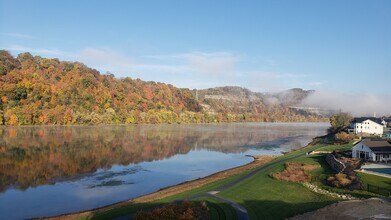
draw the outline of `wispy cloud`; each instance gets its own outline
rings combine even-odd
[[[117,69],[119,68],[123,70],[130,69],[132,66],[133,61],[129,58],[124,55],[114,51],[112,49],[108,48],[85,48],[79,52],[74,55],[76,59],[89,65],[93,66],[94,68],[103,69],[107,70],[112,68]]]
[[[308,85],[311,86],[318,87],[323,85],[326,83],[319,81],[312,81],[314,82],[309,82]]]
[[[132,58],[108,48],[86,48],[75,54],[73,56],[75,59],[95,68],[105,71],[115,72],[118,76],[122,77],[130,74],[141,73],[139,74],[160,73],[166,74],[169,73],[178,73],[189,70],[185,66],[175,65],[170,65],[158,63],[154,63],[139,61],[134,58]]]
[[[60,57],[70,60],[79,61],[85,63],[86,65],[104,72],[108,71],[113,73],[118,77],[124,77],[128,76],[141,79],[165,82],[181,87],[198,88],[204,88],[228,85],[244,86],[256,91],[278,91],[293,87],[308,86],[308,81],[312,75],[297,73],[276,72],[270,71],[254,70],[246,66],[246,56],[240,55],[236,53],[227,51],[206,52],[196,51],[194,52],[132,57],[108,47],[94,48],[95,47],[86,48],[73,53],[67,53],[54,49],[40,49],[14,45],[6,49],[13,51],[27,51],[40,54],[60,55]]]
[[[0,34],[4,36],[13,37],[13,38],[26,39],[34,39],[35,37],[30,35],[19,33],[13,33],[5,32],[1,32]]]
[[[292,79],[307,78],[311,76],[312,75],[306,74],[302,74],[286,73],[279,73],[274,75],[276,76],[274,77],[279,78],[287,78]]]
[[[210,53],[204,53],[199,52],[195,53],[185,54],[185,58],[190,66],[196,70],[206,74],[226,74],[235,71],[235,65],[238,61],[238,57],[234,54],[224,52]]]
[[[191,71],[201,73],[208,74],[220,74],[234,71],[235,65],[239,60],[239,56],[233,53],[229,52],[215,52],[209,53],[196,51],[198,52],[181,53],[177,54],[155,55],[145,56],[143,57],[155,59],[162,61],[174,61],[188,66]]]
[[[12,45],[4,49],[11,51],[24,52],[28,52],[41,54],[52,55],[61,55],[66,54],[62,51],[57,49],[36,48],[24,47],[25,46],[16,45]]]
[[[303,86],[303,81],[308,81],[312,76],[307,74],[276,72],[253,70],[248,71],[243,69],[243,65],[239,65],[245,63],[245,57],[233,52],[222,51],[210,52],[205,52],[197,51],[193,52],[155,55],[148,55],[135,58],[127,56],[110,48],[86,48],[75,54],[73,59],[86,63],[87,65],[100,70],[113,72],[118,77],[130,76],[148,80],[160,81],[170,83],[180,87],[201,88],[205,88],[217,86],[231,85],[244,86],[256,91],[274,91],[283,90],[287,88]]]

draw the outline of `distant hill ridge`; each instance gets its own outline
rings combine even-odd
[[[193,90],[175,87],[169,84],[143,81],[139,79],[133,79],[129,77],[118,79],[111,74],[102,74],[98,71],[78,62],[70,62],[33,56],[29,53],[21,53],[15,58],[8,51],[0,50],[0,125],[27,125],[50,124],[100,124],[123,123],[169,123],[190,122],[199,123],[222,122],[257,121],[319,121],[325,119],[315,114],[293,111],[289,106],[298,104],[313,91],[296,88],[277,93],[265,93],[253,92],[245,88],[232,86],[220,87],[198,90]]]

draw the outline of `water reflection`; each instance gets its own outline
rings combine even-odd
[[[147,125],[121,126],[98,126],[84,127],[80,126],[30,127],[1,127],[0,132],[0,190],[4,191],[8,186],[14,186],[21,189],[44,184],[52,184],[63,179],[68,179],[82,174],[94,172],[100,168],[109,168],[115,164],[127,165],[131,163],[135,164],[146,161],[160,160],[178,154],[186,154],[192,149],[204,149],[228,153],[236,153],[245,151],[251,148],[261,148],[269,150],[278,146],[285,146],[287,150],[297,148],[303,145],[300,136],[318,136],[319,130],[310,128],[304,125],[300,126],[293,126],[289,124],[224,124],[220,125]],[[127,171],[121,171],[125,176]]]
[[[53,215],[101,206],[155,191],[160,188],[208,175],[214,172],[245,164],[251,160],[244,154],[279,154],[284,151],[300,148],[310,141],[312,137],[324,134],[327,124],[289,124],[245,123],[240,124],[178,125],[144,125],[122,126],[88,126],[4,127],[0,127],[0,201],[0,212],[9,219],[35,217]],[[15,207],[25,211],[18,212]]]

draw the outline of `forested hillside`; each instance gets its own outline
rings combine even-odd
[[[0,50],[0,125],[77,124],[144,123],[168,123],[191,122],[197,123],[243,121],[318,121],[324,119],[315,115],[303,115],[290,111],[284,103],[271,103],[266,100],[272,97],[277,98],[280,96],[264,95],[237,87],[225,87],[207,90],[198,90],[180,89],[168,84],[143,81],[139,79],[133,79],[128,77],[119,79],[110,74],[103,74],[78,62],[70,62],[33,56],[29,53],[22,53],[15,58],[7,51]]]

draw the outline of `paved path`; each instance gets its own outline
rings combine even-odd
[[[210,197],[218,199],[232,206],[235,210],[238,216],[239,220],[249,220],[249,216],[247,211],[244,207],[237,203],[231,200],[222,197],[217,195],[220,192],[228,189],[238,184],[243,181],[252,177],[260,172],[261,172],[267,169],[280,163],[283,163],[290,160],[306,155],[306,151],[293,157],[286,158],[282,160],[275,161],[268,164],[260,167],[239,178],[220,187],[213,191],[212,191],[205,193],[197,194],[190,197],[185,198],[184,200],[190,200],[192,200],[203,197]],[[123,220],[128,219],[132,217],[131,215],[125,215],[127,216],[122,216],[115,219],[117,220]],[[182,200],[176,200],[172,202],[174,203],[178,203],[182,201],[184,201]]]
[[[193,200],[202,197],[207,197],[207,196],[211,197],[216,198],[230,205],[236,210],[239,220],[248,220],[249,218],[247,210],[244,207],[233,201],[219,196],[217,194],[222,191],[230,188],[238,184],[243,181],[252,177],[258,173],[263,171],[267,169],[280,163],[283,163],[290,160],[306,155],[306,151],[293,157],[290,157],[285,159],[272,162],[266,165],[260,167],[250,172],[244,176],[239,178],[220,187],[214,191],[211,191],[207,193],[198,194],[190,197],[186,198],[186,200]]]
[[[219,196],[213,193],[209,192],[210,193],[206,193],[211,197],[213,197],[218,199],[230,205],[236,210],[239,220],[249,220],[249,218],[247,210],[242,206],[237,203],[236,203],[232,201]]]

